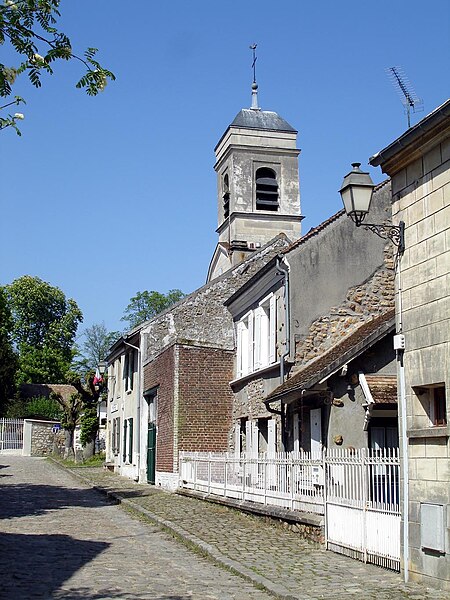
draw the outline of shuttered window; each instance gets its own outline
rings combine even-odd
[[[266,298],[254,309],[248,312],[236,325],[237,331],[237,376],[241,377],[275,363],[277,359],[276,346],[277,308],[277,300],[276,295],[272,294]]]
[[[256,174],[256,210],[277,211],[279,206],[279,200],[278,185],[275,172],[272,169],[265,167],[257,169]]]
[[[129,418],[128,421],[128,462],[131,464],[133,461],[133,418]]]

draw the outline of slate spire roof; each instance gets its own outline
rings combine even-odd
[[[292,132],[297,133],[297,131],[285,120],[275,112],[258,109],[242,109],[236,116],[230,126],[231,127],[276,131]]]

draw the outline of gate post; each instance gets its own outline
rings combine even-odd
[[[367,556],[367,519],[368,489],[368,468],[367,449],[364,447],[361,451],[361,455],[360,462],[362,470],[362,496],[363,508],[362,506],[363,514],[363,557],[364,563],[368,563]]]
[[[325,544],[325,548],[328,549],[328,482],[327,457],[327,448],[322,448],[322,465],[324,477],[323,493],[324,511],[324,530]]]

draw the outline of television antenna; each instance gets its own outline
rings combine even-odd
[[[420,99],[415,92],[407,77],[400,66],[394,66],[386,69],[392,83],[399,94],[407,116],[408,129],[411,127],[410,116],[411,111],[415,113],[418,112],[423,111],[423,100]]]

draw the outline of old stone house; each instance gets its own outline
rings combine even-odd
[[[395,393],[395,358],[392,346],[393,316],[393,267],[391,250],[384,240],[354,230],[342,210],[281,252],[226,302],[235,322],[237,349],[234,377],[230,385],[234,394],[232,449],[237,453],[243,450],[272,453],[283,450],[318,450],[331,444],[330,440],[343,434],[344,447],[366,447],[370,442],[367,431],[370,419],[363,405],[373,401],[363,373],[378,373],[389,377],[384,386]],[[381,220],[389,217],[390,184],[386,182],[376,188],[377,215]],[[396,445],[396,409],[395,394],[390,393],[390,406],[369,414],[387,415],[391,420],[387,426],[394,430],[390,443]],[[334,376],[340,368],[349,373],[339,381]],[[317,379],[303,380],[307,372],[322,375]],[[351,384],[350,401],[346,388]],[[346,406],[346,410],[338,410],[337,406]],[[338,423],[343,420],[345,429]],[[355,404],[355,389],[358,399]]]
[[[380,168],[392,178],[392,219],[397,226],[402,220],[405,225],[405,251],[399,257],[396,273],[396,308],[397,330],[404,340],[404,349],[398,349],[399,401],[401,419],[402,481],[402,513],[403,525],[402,548],[405,577],[450,590],[450,295],[450,99],[440,106],[384,149],[371,158],[370,163]]]

